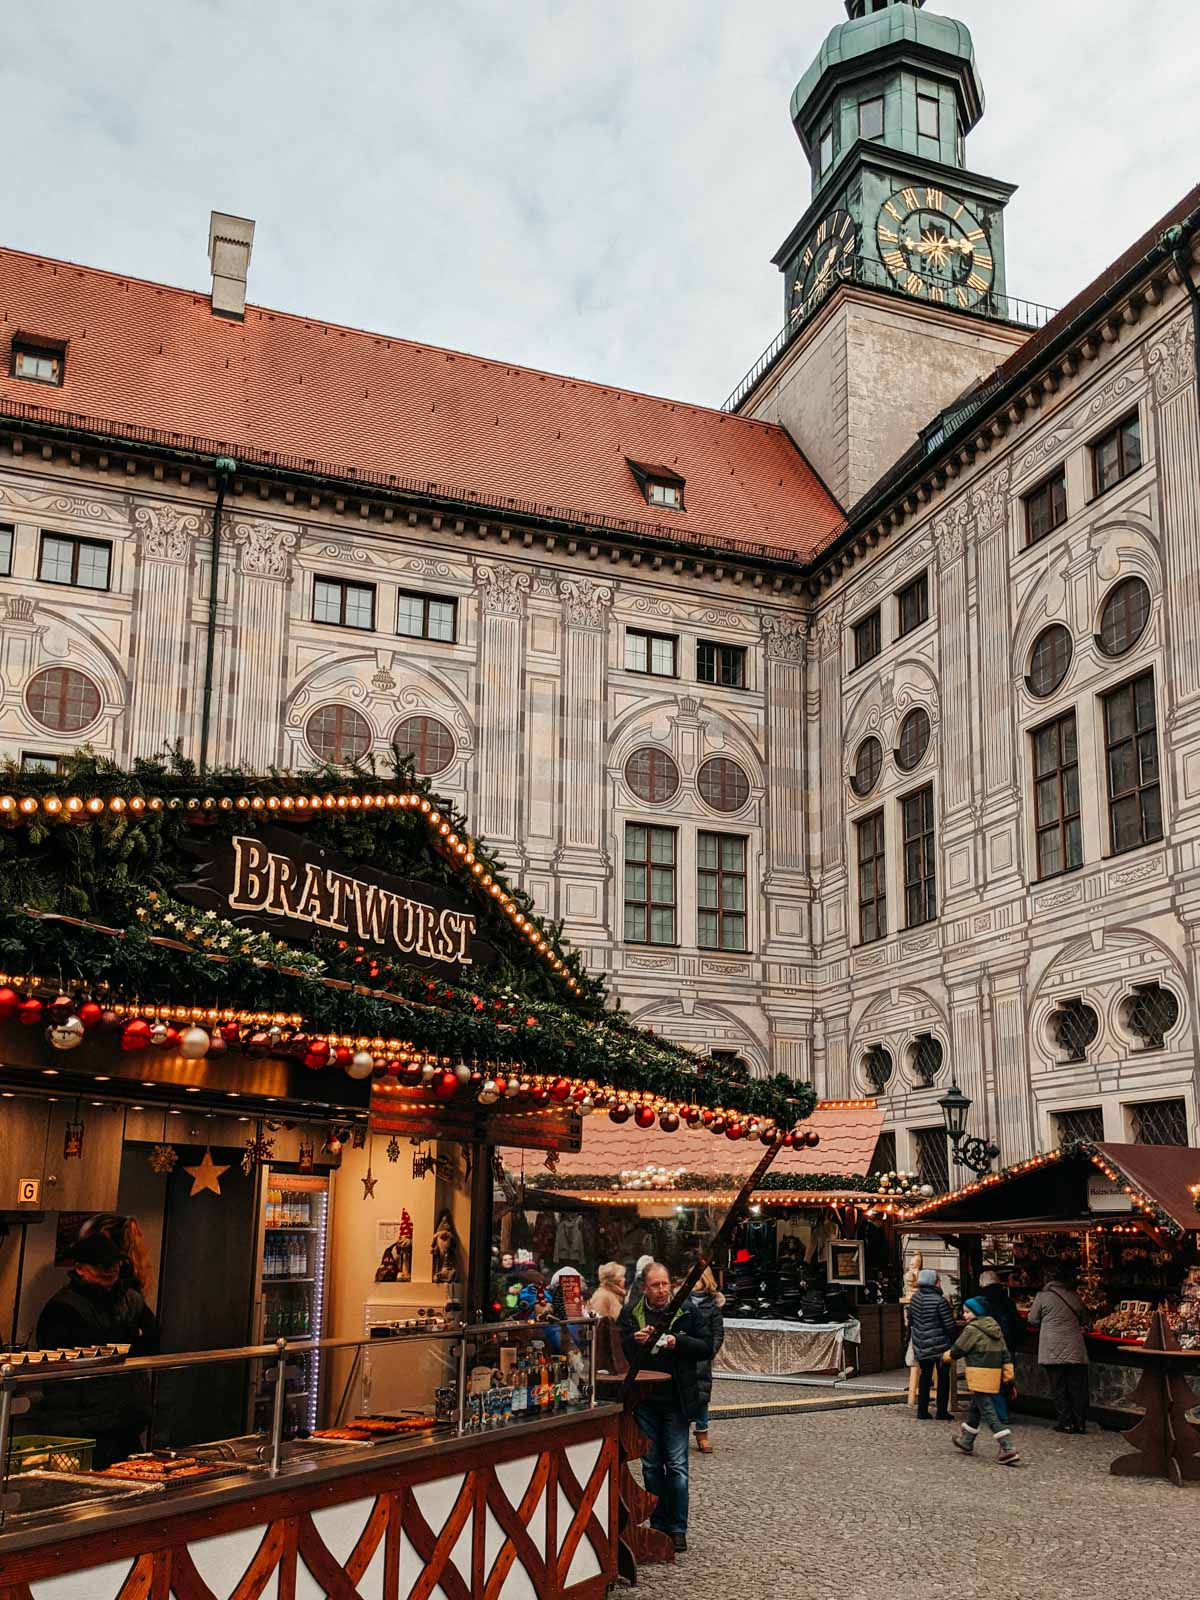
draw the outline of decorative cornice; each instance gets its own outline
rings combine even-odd
[[[290,577],[292,555],[298,543],[298,536],[295,531],[278,529],[260,524],[240,523],[235,526],[234,540],[240,551],[240,570],[243,574],[280,579]]]
[[[141,532],[141,549],[144,556],[154,559],[185,563],[190,557],[194,539],[200,528],[200,516],[166,505],[144,505],[135,507],[134,515],[136,523]]]
[[[780,661],[803,663],[806,655],[808,631],[807,620],[801,617],[768,614],[761,617],[761,625],[767,658]]]
[[[610,586],[584,578],[560,580],[558,587],[567,624],[576,628],[602,629],[607,627],[609,613],[613,600],[613,591]]]
[[[474,581],[479,591],[481,607],[485,614],[508,616],[519,616],[523,613],[525,596],[530,588],[530,576],[517,567],[502,565],[477,567]]]

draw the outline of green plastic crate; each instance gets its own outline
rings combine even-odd
[[[40,1435],[13,1436],[10,1443],[8,1468],[10,1475],[35,1470],[75,1473],[91,1471],[95,1439]]]

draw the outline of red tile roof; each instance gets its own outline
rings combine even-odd
[[[246,462],[293,458],[289,464],[344,474],[395,476],[445,496],[569,517],[576,521],[614,519],[692,542],[736,543],[776,557],[806,558],[842,521],[841,511],[781,426],[247,305],[244,323],[213,316],[207,295],[0,248],[0,412],[14,403],[121,426],[204,442]],[[17,329],[69,340],[64,387],[49,391],[10,376],[10,336]],[[686,480],[686,511],[674,513],[647,506],[625,458],[663,462]]]

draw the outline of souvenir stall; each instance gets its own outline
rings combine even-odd
[[[985,1176],[952,1193],[912,1207],[900,1228],[910,1238],[938,1236],[959,1249],[965,1294],[976,1283],[982,1264],[995,1265],[1021,1313],[1026,1314],[1049,1269],[1068,1269],[1090,1318],[1086,1334],[1090,1362],[1093,1417],[1112,1426],[1127,1427],[1143,1402],[1133,1396],[1147,1364],[1143,1354],[1164,1334],[1178,1350],[1181,1375],[1200,1374],[1200,1218],[1192,1191],[1200,1182],[1200,1151],[1191,1148],[1101,1143],[1070,1145]],[[1036,1360],[1037,1336],[1031,1331],[1015,1355],[1022,1406],[1048,1414],[1051,1410],[1049,1382]]]
[[[718,1122],[723,1135],[773,1153],[812,1110],[812,1091],[789,1080],[732,1083],[605,1007],[603,991],[454,813],[410,772],[326,770],[259,778],[144,762],[130,774],[80,756],[63,775],[8,773],[0,804],[0,1277],[10,1314],[0,1355],[0,1592],[26,1595],[50,1581],[61,1600],[113,1600],[151,1593],[406,1591],[416,1582],[475,1592],[519,1566],[528,1594],[598,1598],[616,1574],[621,1407],[598,1403],[590,1326],[465,1323],[489,1304],[495,1146],[569,1152],[590,1118],[643,1129]],[[158,1312],[124,1340],[96,1331],[45,1347],[46,1311],[86,1268]]]
[[[874,1101],[820,1102],[790,1149],[783,1150],[750,1199],[750,1215],[733,1235],[720,1267],[726,1334],[716,1369],[729,1376],[785,1376],[806,1373],[875,1372],[902,1364],[899,1267],[891,1221],[904,1199],[881,1175],[866,1176],[882,1117]],[[619,1262],[630,1284],[637,1259],[648,1253],[665,1262],[677,1277],[713,1233],[754,1163],[752,1150],[682,1128],[637,1140],[630,1132],[592,1121],[584,1130],[581,1150],[555,1155],[551,1168],[513,1151],[504,1155],[511,1179],[519,1189],[532,1256],[547,1271],[576,1264],[592,1286],[602,1262]]]

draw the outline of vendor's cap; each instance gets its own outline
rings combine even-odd
[[[61,1260],[102,1269],[118,1265],[122,1258],[120,1249],[104,1232],[92,1231],[78,1238],[62,1252]]]

